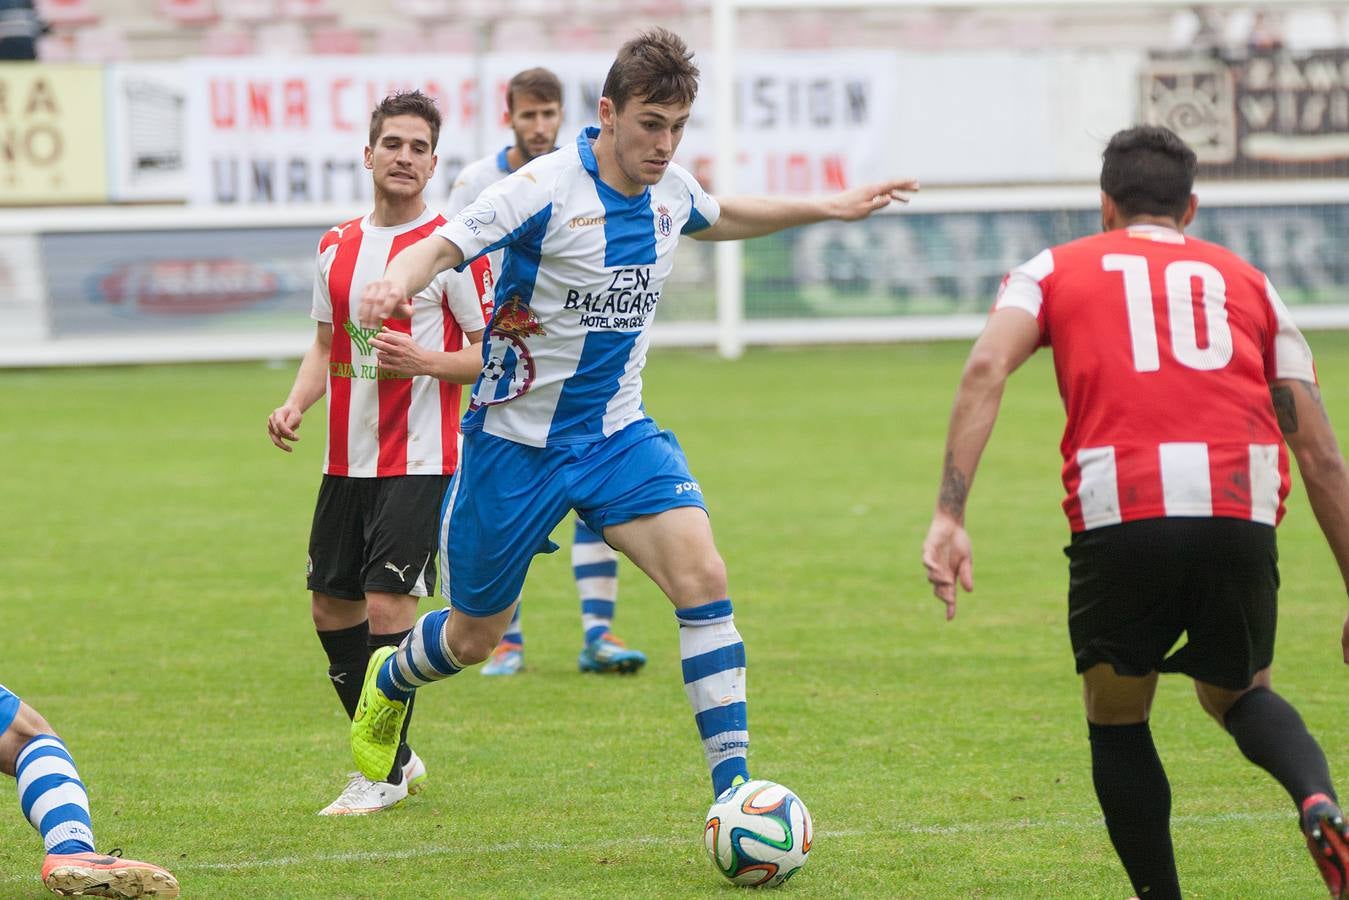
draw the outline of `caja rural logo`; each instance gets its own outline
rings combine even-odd
[[[248,261],[229,259],[168,259],[131,262],[114,268],[105,274],[95,277],[91,287],[94,299],[129,313],[162,316],[191,315],[230,312],[244,309],[275,297],[282,288],[281,279],[276,273]]]

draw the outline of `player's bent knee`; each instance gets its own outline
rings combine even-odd
[[[28,704],[20,701],[19,710],[9,728],[0,735],[0,772],[12,776],[15,772],[15,765],[19,753],[32,739],[40,735],[58,736],[44,717]]]
[[[371,592],[367,596],[367,612],[371,630],[375,634],[385,634],[406,631],[412,628],[418,617],[418,598],[411,595]]]
[[[21,701],[19,712],[13,724],[17,734],[26,742],[39,735],[59,736],[45,718],[32,707]]]
[[[1256,673],[1247,687],[1240,690],[1232,690],[1196,680],[1194,686],[1197,698],[1202,708],[1222,727],[1226,728],[1225,720],[1227,713],[1236,702],[1252,690],[1259,688],[1271,689],[1270,670],[1266,668]]]
[[[366,620],[366,603],[362,601],[353,601],[335,597],[317,592],[311,592],[311,615],[317,631],[333,631],[357,626]]]
[[[474,631],[450,636],[448,642],[450,651],[460,665],[465,667],[481,663],[489,657],[498,643],[498,639],[487,633]]]
[[[719,556],[714,554],[675,574],[672,579],[673,601],[684,604],[710,602],[725,598],[728,592],[727,570],[724,563]]]

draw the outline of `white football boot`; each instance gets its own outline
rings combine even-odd
[[[419,792],[427,779],[426,767],[419,757],[413,752],[408,762],[403,768],[403,780],[398,784],[372,781],[360,773],[350,773],[347,785],[337,799],[317,814],[324,816],[351,815],[366,815],[390,808],[398,804],[410,794]]]

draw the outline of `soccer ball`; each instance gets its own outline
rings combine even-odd
[[[783,883],[803,867],[812,845],[812,820],[807,808],[791,790],[772,781],[755,780],[741,784],[722,793],[709,810],[705,824],[704,843],[707,853],[718,870],[735,884],[743,886],[772,887]]]

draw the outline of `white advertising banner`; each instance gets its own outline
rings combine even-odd
[[[929,185],[1094,180],[1104,139],[1134,121],[1139,54],[1071,51],[928,53],[838,50],[738,54],[735,103],[739,165],[735,193],[804,194],[828,192],[883,177],[914,176]],[[505,88],[512,74],[535,65],[553,69],[563,81],[565,119],[559,143],[571,142],[583,126],[593,124],[611,53],[544,53],[469,56],[345,57],[202,59],[177,64],[112,67],[113,194],[118,200],[187,199],[193,204],[219,206],[337,204],[363,208],[371,199],[370,179],[361,162],[371,108],[392,90],[419,88],[438,98],[444,115],[437,172],[427,197],[441,203],[461,166],[512,142],[505,118]],[[711,189],[717,137],[712,128],[716,60],[709,54],[695,58],[702,70],[700,93],[676,159]]]
[[[739,162],[735,192],[780,194],[828,192],[890,174],[889,135],[896,96],[894,73],[898,56],[891,51],[744,53],[737,57],[737,109]],[[486,152],[495,152],[512,140],[504,123],[506,86],[513,73],[539,65],[553,70],[563,82],[566,121],[559,141],[574,139],[581,128],[598,122],[597,105],[612,56],[606,53],[544,54],[494,54],[485,60],[490,124],[494,124]],[[676,159],[710,189],[717,140],[712,128],[715,59],[696,57],[701,73],[699,95]]]
[[[185,163],[185,130],[188,107],[188,85],[182,65],[128,63],[107,66],[105,83],[108,111],[109,194],[112,200],[122,202],[181,200],[189,195],[189,178]]]
[[[384,97],[397,90],[419,89],[438,100],[444,119],[438,147],[439,165],[427,193],[433,203],[447,196],[453,176],[474,154],[478,111],[478,93],[472,57],[410,56],[402,57],[317,57],[290,59],[199,59],[183,64],[189,91],[186,138],[189,201],[195,204],[226,205],[368,204],[372,197],[371,179],[362,162],[372,108]]]

